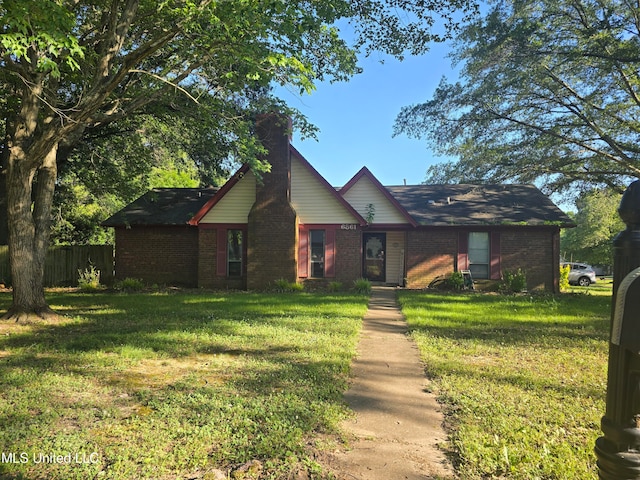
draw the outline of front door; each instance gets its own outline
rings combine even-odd
[[[386,233],[365,233],[363,236],[363,243],[364,247],[363,256],[363,277],[371,281],[378,282],[386,282]]]

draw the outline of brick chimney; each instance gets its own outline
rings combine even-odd
[[[290,136],[291,124],[289,119],[282,115],[272,113],[259,116],[256,122],[257,135],[268,151],[266,159],[271,164],[271,171],[263,174],[262,182],[256,185],[256,200],[248,216],[247,255],[247,289],[265,289],[276,280],[283,279],[294,283],[297,278],[297,243],[298,221],[297,215],[290,201],[291,179]]]

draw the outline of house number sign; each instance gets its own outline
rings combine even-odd
[[[342,230],[357,230],[357,224],[342,224],[341,227]]]

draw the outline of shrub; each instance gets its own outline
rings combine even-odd
[[[92,265],[84,270],[79,269],[78,272],[79,275],[78,280],[78,285],[81,291],[88,292],[92,292],[98,290],[100,287],[100,271],[94,266]]]
[[[142,280],[129,277],[117,282],[114,287],[116,290],[123,291],[128,293],[141,291],[144,287]]]
[[[451,273],[447,279],[447,286],[454,290],[461,290],[465,287],[465,282],[464,275],[460,271],[456,271]]]
[[[353,282],[353,289],[354,289],[356,293],[365,294],[369,294],[371,291],[372,285],[370,281],[366,279],[362,278],[358,279]]]
[[[500,285],[499,290],[504,293],[518,293],[526,290],[527,284],[526,278],[526,274],[519,268],[518,270],[514,272],[508,271],[504,272],[502,280]]]
[[[561,264],[560,269],[559,287],[561,291],[565,291],[568,290],[569,286],[569,281],[570,265],[566,265],[562,266]]]
[[[291,282],[293,283],[290,283],[289,290],[291,292],[300,292],[304,291],[305,287],[304,284],[295,282]]]
[[[289,284],[288,280],[283,279],[279,279],[274,281],[274,290],[278,292],[283,292],[287,291]]]
[[[328,290],[331,292],[338,292],[342,290],[343,289],[343,285],[341,282],[335,281],[331,281],[328,286]]]
[[[294,282],[290,282],[284,279],[279,279],[274,282],[274,291],[282,293],[287,293],[300,292],[304,290],[304,285],[299,283]]]

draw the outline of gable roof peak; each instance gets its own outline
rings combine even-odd
[[[310,172],[313,177],[315,177],[325,190],[333,197],[354,217],[361,226],[366,225],[366,221],[358,211],[333,187],[327,181],[294,146],[290,144],[289,147],[291,154]]]
[[[251,171],[249,164],[244,164],[217,190],[216,195],[212,196],[207,202],[203,204],[195,214],[189,219],[188,223],[191,225],[198,225],[202,219],[231,189],[235,185],[249,172]]]
[[[355,185],[363,178],[367,178],[374,186],[393,206],[407,221],[410,224],[415,227],[418,223],[392,194],[373,174],[365,165],[339,190],[340,195],[343,196]]]

